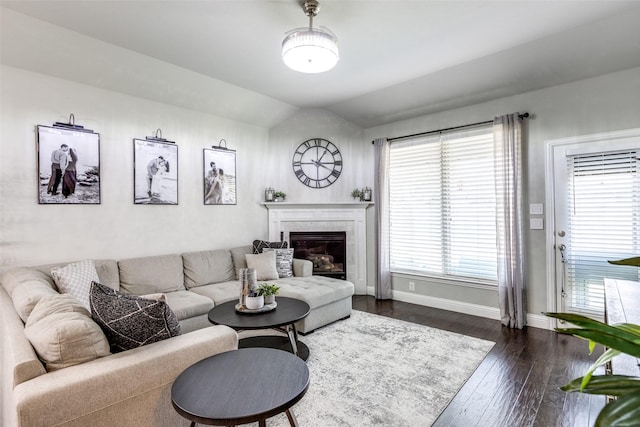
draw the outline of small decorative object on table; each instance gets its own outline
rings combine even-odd
[[[256,294],[257,293],[253,293],[249,295],[248,295],[245,300],[245,307],[249,310],[256,310],[261,309],[264,305],[265,301],[264,300],[264,296]]]
[[[280,191],[276,191],[273,195],[274,195],[274,201],[277,202],[282,202],[286,199],[286,195],[284,192]]]
[[[275,302],[275,297],[279,290],[279,286],[272,284],[264,283],[258,287],[258,295],[264,296],[264,304],[271,304]]]

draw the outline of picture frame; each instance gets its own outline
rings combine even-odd
[[[134,204],[171,205],[178,205],[178,146],[173,142],[160,138],[147,137],[146,139],[133,138],[134,154]]]
[[[236,154],[235,150],[231,150],[224,147],[203,148],[203,201],[204,205],[237,205],[236,161]]]
[[[37,125],[36,131],[37,137],[37,158],[38,204],[101,204],[100,147],[100,134],[79,126],[53,126]]]

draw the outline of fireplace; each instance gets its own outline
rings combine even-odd
[[[305,231],[301,232],[289,232],[290,247],[294,249],[294,258],[309,260],[313,262],[313,274],[328,276],[345,280],[347,276],[346,247],[346,232],[342,231]]]

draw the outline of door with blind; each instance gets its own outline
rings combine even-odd
[[[608,138],[603,135],[568,144],[559,144],[553,147],[553,184],[555,272],[557,311],[577,313],[602,320],[604,313],[604,277],[638,281],[640,268],[613,266],[607,261],[640,255],[640,159],[640,136],[619,138],[613,134]]]

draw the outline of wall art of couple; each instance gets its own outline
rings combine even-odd
[[[99,134],[89,131],[83,131],[38,125],[37,129],[38,159],[38,196],[39,204],[100,204],[100,181]]]
[[[203,149],[204,191],[204,205],[234,205],[237,203],[236,198],[236,164],[235,159],[236,153],[234,150],[215,149]]]
[[[150,140],[134,139],[134,204],[178,204],[178,148],[173,142],[163,142]]]

